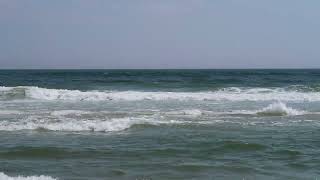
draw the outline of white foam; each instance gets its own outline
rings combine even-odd
[[[10,87],[0,86],[0,91],[9,91],[13,89],[13,87]]]
[[[285,103],[278,101],[279,102],[273,103],[271,104],[266,107],[259,110],[236,110],[224,112],[202,111],[202,114],[209,115],[219,115],[217,116],[226,115],[261,115],[270,116],[274,115],[282,116],[286,115],[293,116],[307,114],[320,114],[317,112],[310,112],[294,109],[290,107],[288,107]]]
[[[86,119],[82,117],[66,116],[70,113],[74,113],[74,111],[65,110],[66,112],[57,111],[56,115],[49,114],[49,116],[43,115],[31,115],[24,119],[19,119],[18,121],[14,121],[6,120],[0,121],[0,131],[9,131],[32,130],[39,130],[44,129],[54,131],[79,132],[83,131],[106,132],[113,132],[122,131],[130,128],[135,125],[139,125],[146,124],[144,125],[182,124],[199,123],[199,120],[193,121],[196,119],[179,119],[162,116],[162,113],[157,113],[150,115],[146,116],[146,115],[134,117],[112,118],[105,118],[90,117],[90,119]],[[201,111],[195,110],[180,110],[178,115],[193,117],[200,115]]]
[[[73,115],[78,116],[86,114],[90,114],[92,112],[77,110],[57,110],[59,111],[55,111],[51,112],[51,115],[56,116],[60,116]]]
[[[12,110],[0,110],[0,115],[9,115],[16,114],[14,115],[20,114],[24,114],[20,111]]]
[[[0,180],[58,180],[55,178],[53,178],[49,176],[39,175],[41,176],[18,176],[12,177],[14,176],[9,176],[5,174],[2,172],[0,172]]]
[[[24,120],[19,121],[15,122],[7,121],[0,121],[0,130],[3,131],[31,130],[44,129],[55,131],[91,131],[104,132],[121,131],[127,129],[136,124],[152,124],[157,122],[155,121],[149,120],[145,118],[118,118],[102,120],[84,120],[68,118],[55,119],[55,120],[49,118],[45,119],[44,117],[31,116]]]
[[[163,114],[168,115],[176,115],[191,116],[199,116],[203,114],[203,112],[201,110],[197,109],[184,109],[186,110],[182,110],[172,111],[166,112]]]
[[[293,116],[297,115],[301,115],[305,113],[304,111],[298,111],[298,110],[285,106],[287,105],[281,102],[276,102],[278,103],[274,103],[263,109],[257,112],[257,114],[266,115],[289,115]]]
[[[179,100],[183,101],[188,100],[194,100],[201,101],[205,100],[218,101],[320,101],[320,92],[307,92],[289,91],[279,88],[227,88],[218,91],[196,92],[155,92],[133,91],[86,91],[72,90],[54,89],[50,89],[35,87],[3,87],[3,88],[13,92],[24,89],[26,98],[45,100],[59,100],[82,101],[95,101],[118,100],[132,101],[143,100]]]
[[[48,89],[33,87],[29,87],[26,92],[27,97],[36,99],[51,100],[74,100],[79,101],[86,100],[93,101],[116,100],[126,100],[130,101],[145,100],[212,100],[221,101],[225,100],[230,101],[277,101],[275,100],[284,101],[320,101],[320,93],[316,92],[304,92],[288,91],[284,91],[280,89],[266,89],[256,88],[245,90],[238,89],[238,91],[230,90],[225,90],[205,92],[152,92],[130,91],[118,91],[108,92],[88,91],[84,92],[76,90],[64,90]]]

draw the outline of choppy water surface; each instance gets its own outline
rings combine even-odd
[[[0,179],[151,179],[289,179],[320,179],[320,70],[23,70],[1,70],[0,78]]]

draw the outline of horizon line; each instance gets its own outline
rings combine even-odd
[[[307,68],[0,68],[0,70],[320,70],[320,67],[313,68],[309,67],[305,67]]]

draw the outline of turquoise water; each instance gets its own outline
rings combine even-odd
[[[0,179],[18,178],[27,179],[149,179],[247,179],[319,179],[320,173],[320,70],[0,70]]]

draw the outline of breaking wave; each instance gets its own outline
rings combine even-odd
[[[279,88],[275,89],[267,88],[253,88],[249,89],[233,88],[227,88],[216,91],[198,92],[155,92],[133,91],[85,91],[73,90],[53,89],[49,89],[29,86],[31,87],[0,87],[0,99],[21,99],[25,98],[29,99],[50,100],[59,100],[82,101],[96,101],[119,100],[131,101],[146,100],[192,100],[205,101],[203,100],[221,101],[225,100],[230,101],[320,101],[320,92],[311,92],[287,91],[284,89]]]
[[[285,103],[279,101],[269,105],[266,107],[259,110],[237,110],[229,112],[218,112],[213,114],[222,115],[249,115],[268,116],[294,116],[308,114],[320,114],[317,112],[309,112],[295,109],[287,106]]]
[[[258,115],[262,115],[279,116],[288,115],[292,116],[305,114],[307,112],[297,110],[287,106],[286,104],[281,102],[276,102],[278,103],[274,103],[263,109],[257,112]]]
[[[248,115],[269,116],[294,116],[308,114],[319,114],[319,112],[309,112],[295,109],[287,106],[285,103],[281,102],[276,102],[271,104],[266,107],[259,110],[244,110],[224,111],[215,112],[213,111],[208,111],[197,109],[191,109],[174,111],[170,111],[165,113],[165,115],[174,116],[185,116],[189,117],[208,116],[215,116],[234,115],[239,116],[244,115]]]
[[[149,115],[135,116],[137,114],[127,114],[123,117],[112,117],[113,114],[109,114],[103,111],[91,111],[67,110],[53,111],[45,114],[33,115],[29,115],[23,119],[19,119],[15,121],[9,120],[4,120],[0,121],[0,131],[10,131],[33,130],[41,130],[71,132],[81,132],[85,131],[90,132],[115,132],[127,130],[137,125],[149,125],[153,126],[164,125],[175,125],[182,124],[180,125],[197,124],[211,124],[227,122],[232,123],[242,122],[240,121],[233,121],[229,119],[226,121],[225,117],[236,116],[236,117],[247,116],[294,116],[308,114],[319,114],[316,112],[310,112],[302,111],[288,107],[284,102],[277,102],[259,110],[239,110],[223,112],[206,111],[199,109],[188,109],[164,112],[162,111],[151,113]]]
[[[62,131],[81,131],[104,132],[108,132],[121,131],[129,128],[134,125],[143,124],[155,124],[156,121],[149,120],[146,118],[118,118],[103,120],[93,120],[65,118],[61,119],[54,119],[46,118],[39,116],[31,116],[24,120],[14,122],[8,121],[0,121],[0,131],[8,131],[31,130],[39,130]]]
[[[41,176],[18,176],[12,177],[14,176],[9,176],[1,172],[0,173],[0,180],[58,180],[55,178],[53,178],[49,176],[39,175]]]

